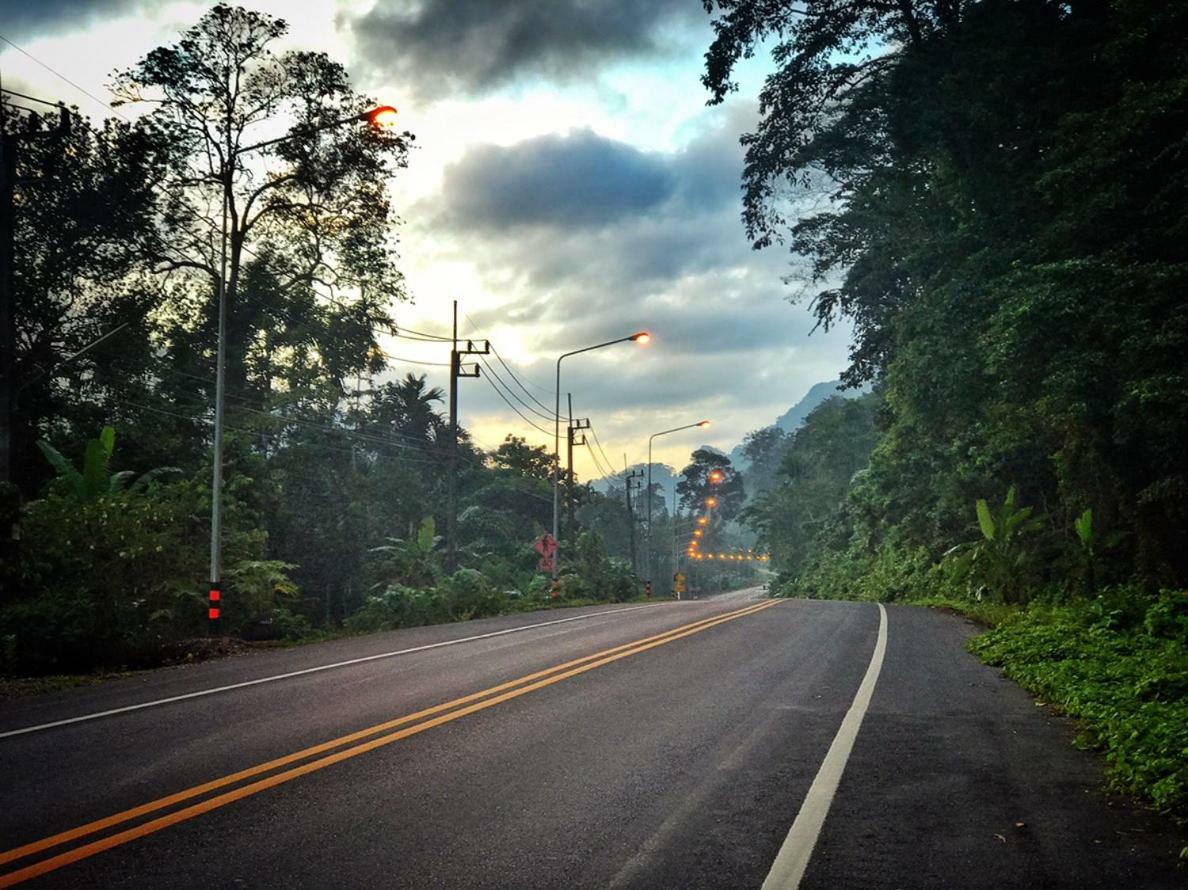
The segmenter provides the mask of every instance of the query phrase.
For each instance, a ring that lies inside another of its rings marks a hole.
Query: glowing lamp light
[[[384,105],[376,107],[364,115],[369,124],[376,129],[385,130],[394,127],[397,123],[398,113],[396,107]]]
[[[699,517],[697,520],[697,525],[704,526],[708,524],[708,517]]]
[[[696,424],[697,427],[703,428],[707,427],[711,425],[711,421],[707,419],[701,421]]]
[[[718,502],[715,497],[708,497],[705,502],[707,507],[713,507],[717,506]]]
[[[649,343],[651,339],[650,333],[645,331],[634,333],[630,338],[630,340],[644,346]]]
[[[724,471],[714,469],[707,476],[709,482],[714,484],[719,483],[724,480]]]

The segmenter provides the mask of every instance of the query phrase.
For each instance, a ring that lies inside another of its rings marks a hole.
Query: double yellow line
[[[273,773],[257,780],[1,875],[0,888],[8,887],[55,870],[348,759],[594,669],[776,605],[780,601],[766,601],[550,667],[498,685],[324,742],[158,799],[115,814],[1,853],[1,866],[92,835],[266,773]]]

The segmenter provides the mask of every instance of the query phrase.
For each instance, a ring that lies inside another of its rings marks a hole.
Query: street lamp
[[[561,374],[561,363],[564,358],[583,353],[626,342],[634,342],[641,345],[645,345],[650,342],[651,336],[649,332],[639,331],[629,336],[615,339],[568,352],[558,357],[556,364],[556,379],[554,425],[553,512],[553,524],[552,535],[557,547],[554,557],[552,575],[553,580],[558,577],[560,552],[559,529],[559,492],[560,474],[559,441]]]
[[[228,220],[230,194],[239,157],[252,151],[300,137],[304,137],[350,123],[366,122],[376,129],[386,129],[394,124],[398,110],[391,106],[378,107],[316,127],[296,129],[287,135],[231,150],[220,165],[219,177],[222,188],[222,216],[218,289],[218,318],[216,364],[216,389],[214,425],[209,598],[208,607],[208,620],[211,633],[218,631],[221,613],[222,573],[221,522],[222,518],[223,444],[225,401],[227,295],[226,291]]]
[[[654,439],[661,436],[694,428],[706,428],[712,423],[708,419],[662,431],[652,434],[649,438],[648,447],[647,488],[646,498],[647,512],[647,564],[648,580],[651,580],[652,570],[652,540],[651,536],[652,526],[652,468],[653,460],[652,456]]]

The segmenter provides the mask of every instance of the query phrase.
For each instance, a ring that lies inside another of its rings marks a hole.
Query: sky
[[[694,448],[708,444],[728,452],[749,431],[769,425],[818,382],[835,379],[846,363],[848,327],[816,331],[804,294],[812,292],[781,247],[752,251],[740,221],[741,136],[755,127],[758,89],[771,62],[761,53],[738,70],[739,91],[721,105],[710,108],[699,76],[713,29],[699,0],[304,0],[300,3],[250,0],[242,5],[286,19],[291,28],[281,47],[323,50],[345,64],[357,88],[400,110],[401,126],[417,136],[408,167],[390,184],[400,218],[401,265],[413,302],[394,307],[399,326],[448,334],[452,302],[458,300],[461,337],[487,338],[533,396],[551,407],[557,355],[644,329],[653,334],[649,345],[620,344],[563,361],[561,405],[571,392],[575,417],[589,418],[614,469],[645,460],[650,433],[710,418],[712,427],[657,438],[654,459],[681,468]],[[111,75],[194,23],[212,3],[147,0],[0,0],[0,33],[25,53],[0,43],[0,66],[6,86],[65,101],[96,118],[104,116]],[[509,433],[551,446],[551,423],[521,407],[548,435],[512,413],[489,380],[460,380],[460,420],[482,447],[494,447]],[[447,362],[449,346],[399,339],[384,344],[392,355],[424,362]],[[395,364],[395,373],[415,371],[445,389],[446,370],[438,365]],[[588,451],[578,448],[575,467],[583,479],[601,476]],[[501,365],[487,357],[496,374],[531,404]]]

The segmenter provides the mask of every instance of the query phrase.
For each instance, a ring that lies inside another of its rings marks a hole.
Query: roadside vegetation
[[[563,483],[564,547],[559,588],[551,590],[532,544],[552,526],[552,453],[514,436],[486,449],[458,429],[456,549],[452,561],[441,535],[448,525],[451,433],[442,391],[388,350],[400,337],[438,346],[436,365],[450,359],[450,338],[397,326],[395,308],[410,300],[400,270],[389,182],[402,176],[414,135],[366,123],[376,99],[357,92],[341,64],[323,54],[283,50],[284,21],[220,3],[183,34],[112,77],[118,103],[137,112],[93,121],[74,109],[44,113],[3,103],[6,160],[14,165],[12,290],[15,321],[14,373],[0,378],[0,398],[12,414],[8,475],[0,481],[0,674],[12,676],[141,667],[224,650],[229,642],[206,642],[211,527],[212,434],[220,278],[225,278],[227,371],[223,485],[221,634],[250,641],[284,641],[485,616],[519,609],[634,599],[645,591],[636,572],[642,492],[598,491],[571,476]],[[658,489],[651,500],[659,597],[669,593],[673,520]],[[536,396],[495,356],[473,386],[502,384],[523,403]],[[219,211],[225,200],[229,217],[225,276]]]
[[[1188,7],[1156,0],[807,4],[808,14],[794,5],[717,0],[716,38],[708,53],[705,82],[719,101],[729,95],[735,62],[771,43],[776,70],[764,85],[761,120],[746,144],[743,219],[757,247],[790,247],[794,275],[818,281],[812,304],[822,325],[852,324],[852,362],[842,382],[870,394],[823,403],[792,436],[752,437],[773,473],[770,487],[743,513],[780,574],[781,595],[947,604],[994,626],[970,647],[1038,696],[1082,722],[1084,743],[1104,750],[1112,783],[1167,813],[1188,815],[1188,365],[1188,141]]]

